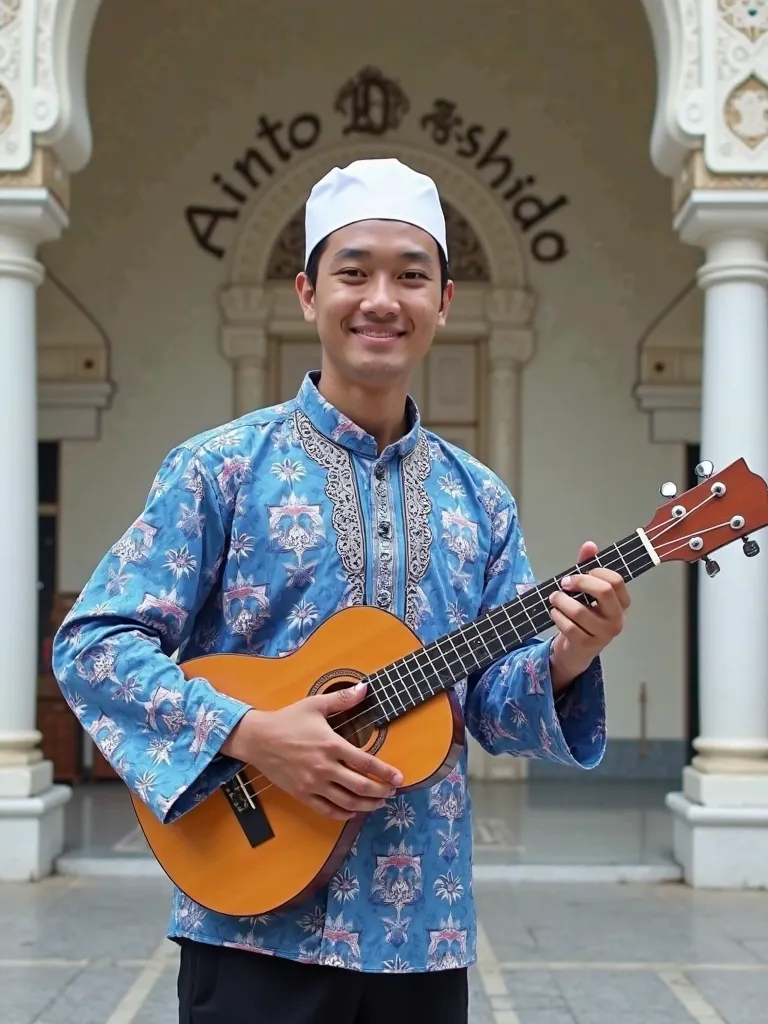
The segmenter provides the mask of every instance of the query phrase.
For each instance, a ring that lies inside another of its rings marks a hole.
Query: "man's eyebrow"
[[[352,247],[343,247],[334,253],[333,260],[360,260],[372,257],[371,250]],[[433,259],[426,250],[418,249],[413,250],[407,250],[400,253],[398,258],[407,261],[418,262],[424,264],[433,264]]]

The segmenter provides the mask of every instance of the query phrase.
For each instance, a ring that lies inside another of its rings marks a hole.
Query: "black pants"
[[[336,967],[312,965],[252,952],[185,941],[182,945],[178,980],[179,1024],[468,1024],[468,986],[466,969],[425,973],[369,974]]]

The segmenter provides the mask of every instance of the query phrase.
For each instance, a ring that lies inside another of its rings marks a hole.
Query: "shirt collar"
[[[317,384],[320,378],[320,371],[314,370],[306,374],[297,395],[298,406],[320,432],[333,442],[358,454],[374,459],[388,460],[398,454],[402,456],[414,448],[418,440],[420,425],[420,416],[415,401],[408,395],[406,406],[408,431],[379,455],[375,438],[348,418],[323,397],[317,389]]]

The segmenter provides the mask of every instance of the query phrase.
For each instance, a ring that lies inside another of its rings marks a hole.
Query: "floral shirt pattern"
[[[409,431],[379,454],[374,439],[329,404],[318,392],[316,371],[306,376],[296,398],[200,434],[176,447],[161,464],[141,513],[100,562],[54,640],[53,663],[59,685],[72,710],[115,770],[161,821],[172,821],[232,777],[240,765],[220,753],[220,747],[249,706],[217,692],[203,679],[187,680],[176,662],[217,651],[281,656],[298,648],[326,616],[349,605],[367,603],[392,611],[428,643],[520,593],[534,581],[513,497],[499,478],[475,458],[422,427],[416,405],[409,400]],[[436,786],[396,796],[367,818],[352,850],[329,884],[301,905],[246,920],[209,912],[174,889],[167,935],[373,972],[431,971],[469,965],[476,959],[476,926],[472,887],[471,810],[465,749],[455,769]],[[587,769],[599,764],[605,748],[604,690],[599,659],[554,703],[549,667],[550,640],[533,639],[456,686],[468,730],[490,754],[541,758]]]

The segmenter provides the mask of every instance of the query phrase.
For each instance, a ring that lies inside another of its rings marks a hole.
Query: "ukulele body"
[[[244,790],[236,781],[218,790],[175,821],[163,825],[143,801],[130,791],[133,808],[152,852],[171,881],[190,898],[207,909],[234,916],[256,916],[302,900],[330,880],[349,851],[367,816],[362,813],[345,823],[317,813],[268,781],[250,765],[239,774],[248,783]],[[205,677],[215,689],[263,711],[276,711],[312,694],[331,691],[349,685],[422,647],[420,640],[401,620],[389,613],[370,606],[353,606],[333,614],[292,654],[279,658],[233,654],[201,656],[179,665],[186,678]],[[447,775],[458,761],[464,742],[464,717],[456,695],[450,689],[436,694],[379,729],[355,706],[345,713],[344,726],[333,716],[332,724],[349,740],[399,770],[404,777],[400,791],[431,786]],[[401,703],[394,695],[393,706],[399,711]],[[393,710],[388,700],[382,697],[385,709]]]

